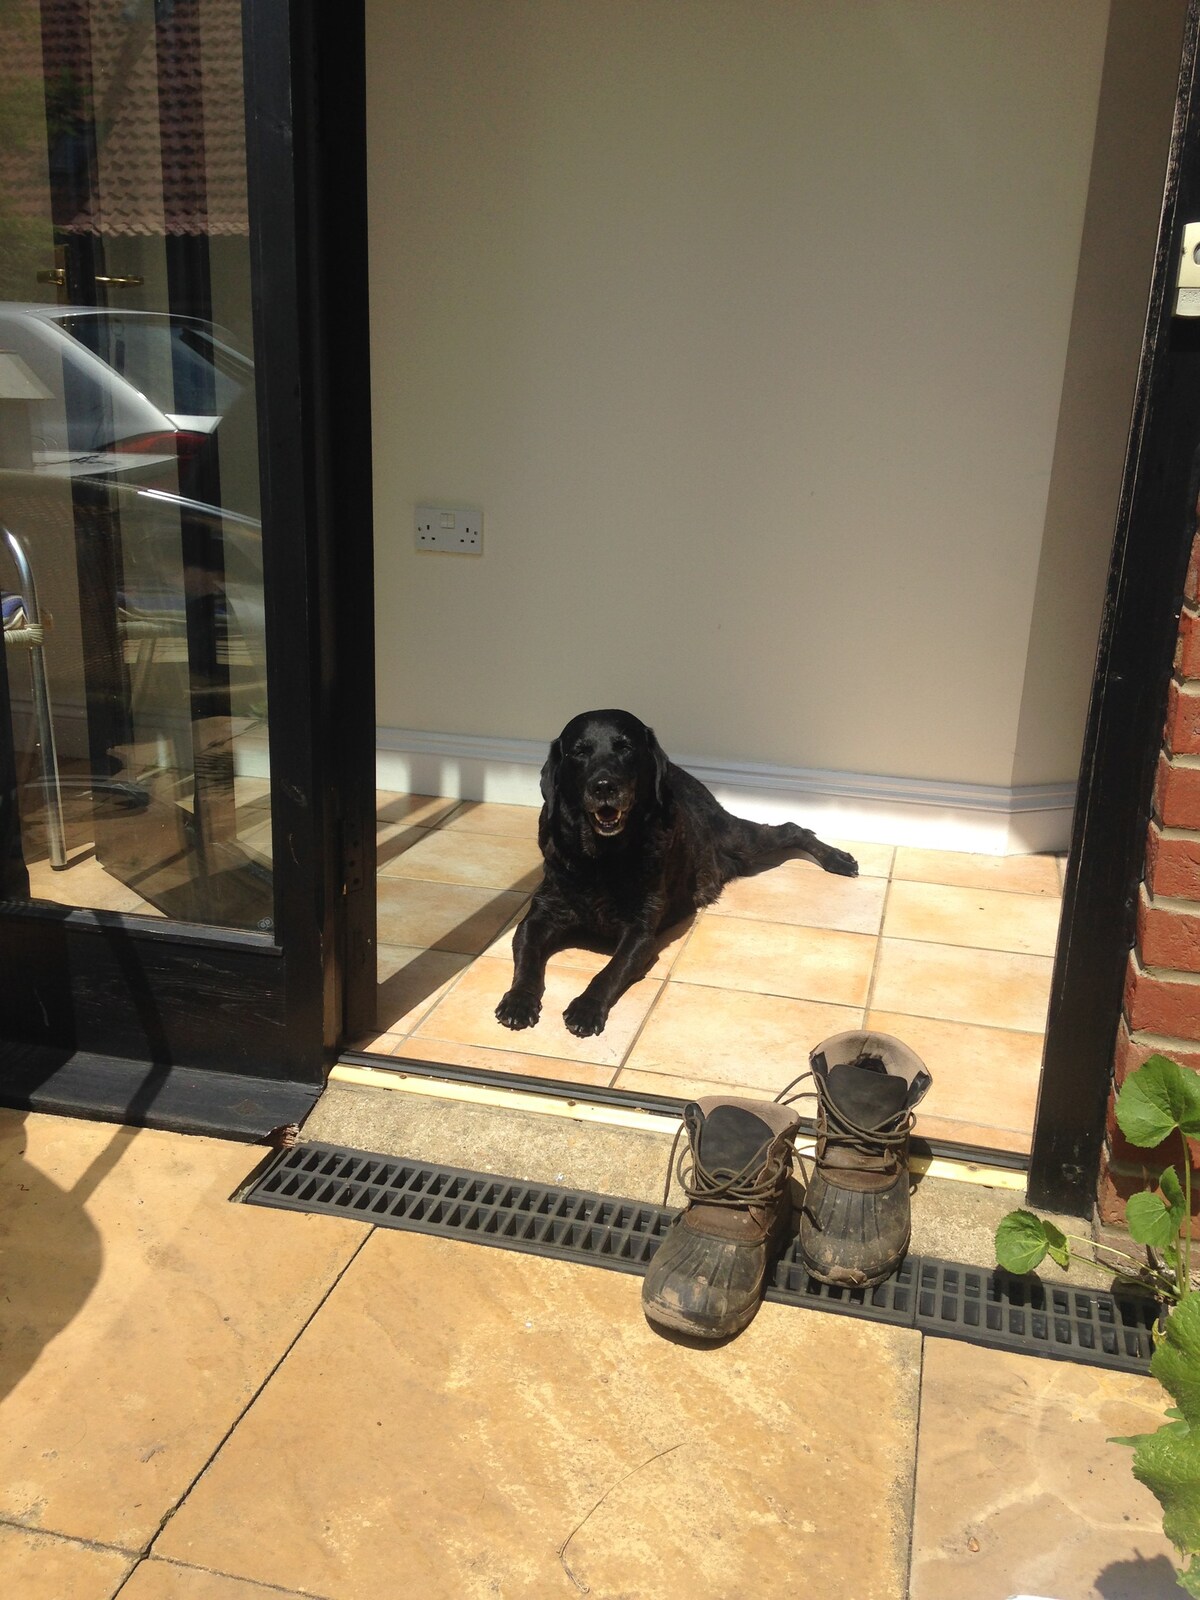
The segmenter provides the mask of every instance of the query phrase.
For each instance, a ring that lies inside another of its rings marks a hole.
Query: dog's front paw
[[[849,852],[829,846],[827,858],[821,863],[826,871],[852,877],[858,875],[859,869],[858,862]]]
[[[607,1003],[585,992],[570,1002],[563,1014],[565,1025],[570,1032],[579,1037],[588,1037],[602,1033],[607,1023],[609,1008]]]
[[[538,997],[514,988],[509,990],[496,1007],[495,1016],[502,1025],[514,1030],[520,1030],[535,1026],[539,1020],[542,1003]]]

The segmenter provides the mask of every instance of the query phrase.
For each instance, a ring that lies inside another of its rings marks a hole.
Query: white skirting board
[[[730,762],[723,765],[676,756],[672,757],[706,784],[725,807],[738,815],[767,822],[794,820],[825,837],[997,855],[1067,850],[1075,793],[1074,783],[1007,788]],[[534,806],[540,805],[539,776],[547,745],[526,741],[381,728],[377,730],[377,781],[379,789]]]

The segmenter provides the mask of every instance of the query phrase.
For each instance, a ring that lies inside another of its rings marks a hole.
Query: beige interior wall
[[[1015,784],[1035,784],[1074,774],[1092,679],[1112,531],[1119,494],[1162,196],[1166,151],[1179,69],[1186,0],[1113,0],[1071,331],[1031,626],[1013,775]]]
[[[1027,667],[1071,329],[1109,14],[1108,0],[682,0],[371,0],[368,10],[379,721],[383,726],[542,740],[584,707],[620,703],[653,722],[668,749],[689,756],[1002,785],[1013,782],[1019,724],[1040,714]],[[414,552],[413,505],[427,500],[483,508],[485,553],[480,559]],[[1045,691],[1047,760],[1029,758],[1038,782],[1074,777],[1081,715],[1078,699]],[[1072,521],[1069,504],[1056,513],[1062,539],[1102,573],[1112,518]],[[1061,652],[1091,663],[1095,605],[1071,621]],[[1128,372],[1099,372],[1108,412],[1128,417]],[[1149,267],[1150,244],[1121,234],[1109,243]],[[1149,28],[1179,9],[1152,0],[1137,7]]]

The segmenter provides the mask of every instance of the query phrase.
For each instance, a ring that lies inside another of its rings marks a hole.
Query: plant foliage
[[[1177,1137],[1182,1145],[1182,1181],[1173,1164],[1164,1167],[1153,1186],[1129,1198],[1125,1218],[1133,1241],[1145,1247],[1148,1259],[1139,1261],[1107,1246],[1093,1247],[1116,1259],[1117,1270],[1151,1288],[1171,1309],[1151,1362],[1151,1372],[1175,1403],[1157,1431],[1113,1441],[1133,1447],[1133,1475],[1153,1492],[1163,1509],[1163,1530],[1187,1564],[1177,1575],[1180,1588],[1200,1600],[1200,1294],[1193,1290],[1191,1268],[1191,1156],[1188,1137],[1200,1137],[1200,1076],[1163,1056],[1153,1056],[1126,1078],[1116,1101],[1116,1121],[1127,1139],[1139,1148],[1154,1149]],[[997,1264],[1016,1275],[1033,1271],[1048,1255],[1064,1269],[1070,1264],[1070,1240],[1057,1226],[1027,1210],[1016,1210],[1003,1219],[996,1232]]]

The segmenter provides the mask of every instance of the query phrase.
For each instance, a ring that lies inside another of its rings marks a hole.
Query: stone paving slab
[[[574,1596],[707,1600],[798,1592],[867,1600],[904,1600],[921,1346],[917,1333],[768,1305],[741,1337],[715,1350],[670,1342],[651,1332],[641,1315],[638,1278],[501,1250],[381,1229],[372,1236],[327,1302],[160,1537],[154,1554],[337,1600]]]
[[[0,1567],[5,1594],[24,1600],[111,1600],[137,1559],[129,1553],[104,1549],[63,1538],[9,1526],[0,1526]]]
[[[986,1349],[949,1340],[929,1339],[925,1342],[910,1600],[1000,1600],[1013,1595],[1045,1596],[1049,1600],[1178,1600],[1171,1545],[1163,1538],[1158,1502],[1131,1474],[1129,1449],[1106,1441],[1159,1426],[1168,1402],[1155,1379]]]
[[[323,1600],[310,1589],[302,1596],[294,1591],[285,1591],[273,1586],[268,1587],[205,1570],[190,1568],[152,1558],[142,1562],[120,1593],[120,1600]],[[387,1600],[386,1592],[379,1595],[378,1600]]]
[[[351,1221],[229,1205],[227,1199],[260,1154],[241,1144],[41,1115],[0,1112],[0,1482],[0,1520],[134,1551],[141,1551],[211,1456],[364,1239],[366,1227]]]

